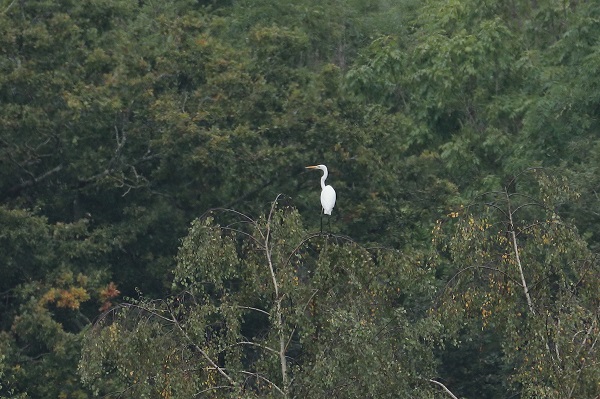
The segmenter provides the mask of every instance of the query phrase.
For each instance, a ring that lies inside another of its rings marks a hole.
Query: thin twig
[[[196,350],[197,352],[201,354],[204,359],[220,374],[227,379],[227,380],[232,386],[236,386],[236,384],[232,377],[227,374],[224,369],[217,365],[213,359],[194,341],[182,327],[174,315],[170,314],[173,316],[172,322],[189,342]]]
[[[237,306],[238,308],[252,310],[262,313],[269,316],[270,314],[270,313],[264,310],[258,308],[246,306]]]
[[[213,387],[210,387],[202,390],[193,395],[196,397],[206,392],[221,389],[233,389],[233,387],[229,386],[217,386]]]
[[[63,164],[59,164],[59,165],[55,167],[36,177],[32,177],[32,179],[23,182],[15,186],[14,186],[7,190],[8,193],[13,194],[17,193],[24,189],[37,183],[47,178],[53,174],[58,172],[63,169]]]
[[[316,289],[315,289],[313,293],[308,300],[304,306],[302,312],[304,312],[307,310],[306,309],[314,297],[318,292],[320,290]],[[297,328],[297,326],[295,326],[290,334],[288,341],[286,344],[286,350],[291,342],[291,341]]]
[[[258,373],[241,370],[240,373],[247,375],[253,376],[262,380],[268,383],[280,393],[285,397],[287,397],[286,393],[274,383],[265,377],[259,374]]]
[[[6,14],[13,6],[16,2],[16,0],[13,0],[9,6],[4,10],[2,14]]]
[[[439,386],[454,399],[458,399],[444,384],[440,382],[433,379],[429,379],[428,381]]]

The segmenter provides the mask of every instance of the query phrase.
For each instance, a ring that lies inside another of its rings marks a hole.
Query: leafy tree
[[[391,112],[402,114],[412,127],[402,140],[412,154],[427,152],[443,163],[445,170],[437,172],[462,188],[476,189],[483,179],[494,175],[502,177],[505,159],[511,154],[511,142],[518,133],[523,111],[527,98],[523,91],[529,72],[529,64],[524,61],[525,48],[509,12],[496,2],[444,2],[428,1],[413,21],[413,29],[408,39],[393,35],[377,39],[367,48],[359,62],[348,73],[349,87],[371,102],[382,104]]]
[[[101,261],[107,245],[101,236],[90,233],[85,221],[71,224],[51,224],[45,219],[24,211],[11,210],[0,206],[0,242],[3,249],[0,259],[0,272],[4,277],[0,283],[1,302],[0,309],[0,354],[2,361],[3,382],[0,394],[13,396],[56,397],[67,395],[74,397],[86,397],[88,391],[81,388],[76,370],[76,363],[80,355],[80,332],[90,323],[89,318],[97,314],[98,308],[110,306],[110,300],[119,294],[114,285],[105,288],[106,277]]]
[[[449,279],[438,312],[445,326],[454,332],[458,349],[476,344],[477,356],[492,365],[492,370],[479,363],[463,366],[479,378],[476,384],[454,381],[453,387],[464,396],[497,397],[503,394],[516,394],[524,398],[553,398],[592,397],[598,395],[596,364],[599,354],[595,344],[598,337],[598,304],[595,292],[598,281],[598,263],[574,228],[561,220],[554,210],[555,202],[569,192],[562,188],[560,182],[534,170],[533,177],[520,176],[514,189],[507,187],[502,191],[487,194],[481,201],[485,208],[470,207],[450,215],[453,235],[439,242],[440,258]],[[467,372],[453,367],[457,353],[448,352],[444,369],[455,378],[465,378]],[[446,229],[439,224],[438,230]]]
[[[274,203],[268,215],[256,220],[234,211],[208,215],[193,222],[188,235],[182,242],[174,275],[174,291],[182,294],[159,301],[143,299],[123,304],[107,314],[87,335],[80,367],[84,382],[98,394],[117,392],[130,396],[183,396],[202,393],[210,397],[358,397],[396,397],[402,395],[427,398],[440,388],[428,380],[436,374],[432,348],[439,342],[440,325],[427,316],[427,300],[435,292],[433,271],[419,254],[401,254],[388,250],[367,250],[339,235],[306,234],[297,211]],[[222,224],[215,224],[214,217],[224,218]]]
[[[515,154],[513,164],[521,163],[523,159],[536,159],[539,164],[555,169],[557,173],[569,176],[570,183],[582,196],[562,206],[562,214],[572,219],[594,250],[598,250],[598,203],[593,186],[597,187],[596,171],[598,147],[597,132],[599,127],[594,116],[598,105],[598,89],[597,85],[598,69],[597,62],[599,51],[598,34],[599,30],[598,17],[600,10],[595,2],[585,2],[559,5],[547,9],[544,15],[547,22],[555,25],[556,36],[547,51],[536,54],[537,64],[536,80],[538,84],[535,98],[524,117],[522,140]]]

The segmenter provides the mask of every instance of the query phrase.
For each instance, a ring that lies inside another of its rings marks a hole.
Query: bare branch
[[[302,312],[305,312],[310,303],[314,297],[319,291],[318,289],[315,289],[310,297],[304,306]],[[288,348],[290,343],[297,328],[297,326],[295,326],[290,334],[290,335],[285,347]]]
[[[453,281],[458,278],[458,276],[467,271],[471,269],[481,269],[488,270],[502,274],[506,278],[518,285],[521,286],[521,283],[517,280],[516,280],[507,273],[499,269],[490,266],[482,265],[478,265],[474,266],[469,266],[462,269],[458,271],[449,279],[444,288],[439,295],[436,300],[437,303],[449,288]]]
[[[520,205],[513,210],[512,213],[515,214],[522,208],[530,206],[537,206],[547,210],[547,207],[544,206],[538,202],[530,202]]]
[[[285,263],[285,266],[289,264],[292,258],[305,243],[316,237],[321,237],[323,234],[320,232],[310,233],[310,234],[304,238],[302,240],[290,253]],[[336,239],[345,240],[353,244],[357,244],[360,247],[368,251],[368,250],[373,249],[377,248],[366,248],[356,243],[354,240],[347,236],[343,235],[338,235],[329,233],[329,236]]]
[[[231,376],[228,375],[223,368],[219,367],[213,359],[209,356],[207,352],[202,349],[188,334],[183,328],[180,324],[175,316],[171,313],[172,318],[170,320],[177,328],[186,339],[194,348],[197,352],[201,354],[204,359],[220,374],[233,386],[236,386],[236,383]]]
[[[59,165],[47,171],[41,175],[37,177],[32,177],[32,178],[21,183],[8,189],[7,192],[13,195],[18,193],[22,190],[35,184],[41,181],[62,170],[63,166],[64,165],[60,164]]]
[[[253,236],[250,234],[240,230],[221,226],[221,230],[231,231],[235,233],[243,235],[250,239],[254,242],[260,247],[262,248],[262,244]]]
[[[279,288],[274,268],[272,257],[272,250],[270,245],[272,217],[278,200],[282,194],[278,194],[276,198],[273,202],[268,217],[266,227],[266,231],[264,236],[265,242],[264,246],[270,273],[272,278],[274,291],[276,310],[276,322],[279,338],[279,356],[282,375],[283,391],[283,396],[287,397],[289,386],[289,382],[287,366],[287,359],[285,354],[286,350],[286,340],[284,335],[283,326],[282,304],[283,296],[279,294]]]
[[[581,343],[577,351],[575,358],[579,358],[581,352],[585,344],[596,326],[595,327],[596,321],[595,319],[591,324],[584,337],[582,338]],[[579,377],[583,371],[586,367],[586,363],[587,357],[582,359],[582,365],[577,372],[577,377],[574,382],[570,389],[568,398],[573,397],[573,393],[579,382]],[[599,336],[597,335],[595,339],[588,352],[588,356],[592,352],[598,340]],[[573,337],[572,342],[575,342],[575,337],[578,333]]]
[[[227,208],[223,208],[220,207],[216,208],[212,208],[208,210],[200,216],[200,219],[204,219],[209,215],[217,212],[226,213],[230,213],[239,216],[251,225],[255,227],[255,230],[259,232],[264,240],[264,235],[258,226],[257,222],[251,217],[239,211],[233,209]],[[255,237],[238,229],[233,228],[229,226],[225,226],[220,229],[226,230],[233,231],[237,233],[243,234],[252,239],[256,243],[260,246],[262,246]]]
[[[9,5],[2,13],[2,14],[6,14],[13,6],[16,2],[16,0],[13,0]]]
[[[210,387],[202,390],[193,395],[196,397],[204,393],[211,391],[215,391],[219,389],[233,389],[233,387],[229,386],[213,386],[215,387]]]
[[[266,315],[270,316],[270,313],[264,310],[257,308],[246,306],[237,306],[238,308],[252,310],[262,313]]]
[[[311,234],[302,240],[290,253],[286,261],[285,265],[288,265],[291,260],[292,256],[297,253],[297,252],[300,248],[300,247],[313,238],[322,235],[319,233],[315,233]]]
[[[238,342],[234,345],[246,345],[259,347],[263,349],[267,350],[276,354],[280,353],[279,352],[279,351],[264,345],[249,341],[241,341],[239,342]],[[227,346],[230,347],[232,346]]]
[[[508,216],[504,210],[499,206],[494,203],[486,203],[487,206],[495,209],[501,213],[506,217],[508,217]]]
[[[429,379],[428,381],[439,386],[440,387],[449,395],[454,399],[458,399],[444,384],[440,382],[433,379]]]
[[[239,211],[229,208],[222,207],[218,207],[216,208],[212,208],[207,211],[202,215],[201,214],[201,218],[206,217],[208,214],[217,212],[232,213],[237,215],[240,216],[245,219],[250,223],[255,225],[257,223],[251,217]]]
[[[268,383],[269,384],[279,392],[282,396],[287,397],[287,394],[280,388],[274,383],[265,377],[257,373],[250,372],[242,370],[238,372],[247,375],[253,376],[262,380]]]
[[[509,194],[510,193],[506,192],[507,204],[507,212],[509,219],[509,233],[510,235],[516,262],[518,267],[524,292],[529,309],[532,314],[535,314],[535,310],[530,296],[529,291],[525,277],[519,253],[519,248],[517,242],[514,223],[513,218],[514,211],[511,211],[511,204]]]

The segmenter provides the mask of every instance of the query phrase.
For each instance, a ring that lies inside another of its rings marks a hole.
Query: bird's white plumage
[[[321,178],[321,184],[322,190],[320,198],[324,214],[330,215],[335,205],[336,199],[336,193],[331,185],[326,185],[325,182],[328,176],[328,168],[324,165],[318,165],[314,166],[309,166],[305,168],[310,169],[319,169],[323,171],[323,174]]]
[[[335,205],[336,199],[336,193],[331,185],[326,185],[322,190],[320,198],[324,213],[325,214],[330,215]]]

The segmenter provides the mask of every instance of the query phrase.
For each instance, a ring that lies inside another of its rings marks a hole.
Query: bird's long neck
[[[321,178],[321,185],[322,189],[324,189],[326,185],[325,182],[328,176],[328,172],[327,170],[323,170],[323,174]]]

